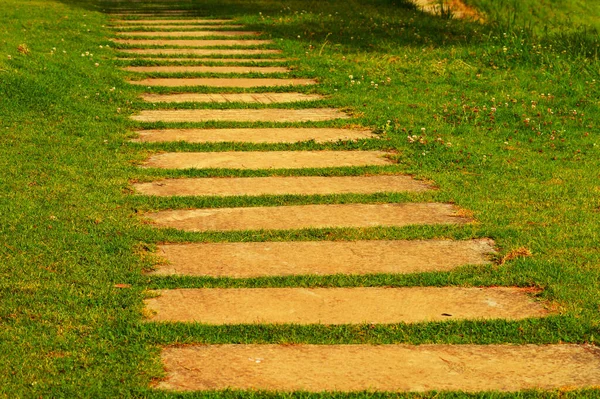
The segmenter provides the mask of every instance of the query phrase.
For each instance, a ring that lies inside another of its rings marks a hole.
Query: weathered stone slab
[[[226,152],[180,152],[164,153],[152,156],[144,165],[147,167],[168,169],[209,168],[244,169],[290,169],[313,168],[342,167],[376,165],[387,165],[393,163],[388,157],[390,153],[379,151],[252,151],[228,151]]]
[[[180,110],[143,110],[137,115],[132,116],[130,119],[141,122],[200,122],[217,121],[240,122],[297,122],[324,121],[349,118],[347,114],[337,109],[329,108],[289,109],[270,109],[225,109],[221,110],[213,109],[208,110],[204,109]]]
[[[128,66],[121,69],[132,72],[149,73],[241,73],[239,74],[248,73],[286,73],[291,71],[285,67],[253,66]]]
[[[114,25],[109,27],[116,30],[127,29],[153,29],[157,31],[167,29],[192,29],[196,30],[207,29],[211,30],[222,29],[235,29],[244,28],[244,25],[229,24],[225,25],[160,25],[138,25],[131,24],[127,25]]]
[[[455,320],[520,319],[544,316],[548,314],[541,302],[536,302],[530,295],[530,289],[512,288],[415,287],[404,288],[359,287],[355,288],[258,288],[226,289],[216,288],[159,290],[159,296],[145,300],[146,307],[152,314],[150,321],[195,322],[218,325],[233,324],[324,324],[328,325],[410,323]]]
[[[157,253],[169,263],[160,265],[150,274],[159,275],[181,275],[244,278],[299,275],[329,275],[342,274],[346,275],[387,274],[401,274],[440,271],[448,271],[464,265],[479,265],[489,263],[487,255],[494,253],[493,241],[485,239],[462,241],[440,240],[396,241],[352,241],[264,242],[213,243],[178,244],[160,245]]]
[[[219,142],[277,143],[293,143],[313,140],[318,143],[342,141],[351,141],[378,137],[368,130],[329,128],[239,128],[235,129],[167,129],[145,130],[138,131],[139,138],[131,141],[142,142],[160,142],[183,141],[196,143]]]
[[[131,61],[138,60],[151,61],[174,62],[187,62],[196,63],[201,65],[204,63],[262,63],[285,62],[288,61],[287,59],[275,58],[247,59],[249,58],[170,58],[141,57],[129,58],[121,57],[116,60],[125,61]]]
[[[193,93],[182,93],[180,94],[168,94],[164,95],[156,94],[145,94],[141,96],[145,101],[153,103],[179,103],[188,102],[211,103],[255,103],[264,104],[287,103],[306,101],[315,101],[324,99],[323,96],[316,94],[290,93],[226,93],[222,94],[216,93],[211,94]]]
[[[432,186],[403,175],[376,175],[372,176],[284,176],[237,178],[192,178],[166,179],[154,182],[133,184],[138,194],[160,196],[237,196],[284,195],[324,195],[357,193],[358,194],[368,194],[390,192],[417,192],[430,190]]]
[[[262,49],[186,49],[182,48],[178,49],[164,49],[158,48],[156,49],[119,49],[118,51],[122,53],[146,55],[200,55],[204,56],[215,55],[251,55],[274,54],[281,54],[282,50]]]
[[[497,391],[513,392],[537,389],[567,391],[572,389],[597,387],[600,383],[600,349],[591,345],[334,345],[202,345],[164,348],[161,357],[167,373],[167,378],[156,385],[158,389],[182,391],[223,390],[307,391],[312,392],[332,391],[349,392],[364,391],[413,392],[436,391],[464,391],[468,392]]]
[[[456,224],[469,223],[471,219],[458,215],[458,209],[451,204],[435,203],[397,203],[395,204],[375,204],[309,205],[266,207],[227,208],[178,210],[169,210],[150,213],[145,216],[157,226],[192,231],[284,230],[316,228],[359,228],[382,227],[398,227],[410,225],[443,224]]]
[[[300,86],[313,85],[319,83],[313,79],[295,79],[273,78],[147,78],[147,79],[128,81],[130,84],[143,86],[180,87],[199,86],[233,88],[231,87],[242,88],[270,87],[291,86]]]
[[[186,40],[168,39],[164,40],[158,39],[113,39],[112,41],[117,44],[138,45],[142,46],[145,45],[183,47],[195,47],[199,48],[225,46],[259,46],[273,43],[273,40],[248,39],[242,40],[224,39],[220,40],[216,39],[192,39]]]
[[[112,21],[113,23],[118,24],[150,24],[154,25],[169,24],[227,24],[233,21],[230,19],[117,19]]]
[[[191,37],[232,36],[255,36],[260,35],[260,32],[250,31],[216,31],[211,31],[134,31],[116,32],[116,35],[122,36],[139,37]]]

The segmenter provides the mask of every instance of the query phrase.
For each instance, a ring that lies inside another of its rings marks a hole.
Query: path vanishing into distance
[[[130,83],[148,89],[142,96],[148,108],[131,117],[139,126],[136,142],[166,149],[152,154],[141,167],[167,170],[282,171],[279,175],[171,178],[134,183],[136,195],[167,197],[307,196],[305,203],[268,206],[166,209],[141,216],[158,229],[167,228],[191,232],[284,231],[302,229],[356,229],[429,225],[464,225],[475,222],[468,211],[449,203],[419,202],[311,203],[310,196],[346,194],[421,193],[436,189],[435,182],[424,182],[399,174],[363,174],[360,168],[395,164],[395,154],[384,149],[328,150],[281,150],[281,144],[306,142],[327,143],[354,141],[380,142],[383,138],[366,127],[356,126],[347,111],[320,105],[327,97],[298,89],[319,86],[320,75],[309,79],[288,77],[294,63],[270,40],[234,20],[202,18],[190,12],[169,7],[169,3],[151,3],[144,12],[134,12],[127,2],[113,3],[111,22],[119,59],[129,64],[123,68],[133,76]],[[263,277],[396,274],[445,272],[466,265],[487,265],[495,252],[493,240],[442,240],[438,239],[376,240],[365,238],[353,241],[297,241],[158,243],[158,255],[164,259],[150,274],[158,278],[178,276],[228,278],[232,286],[219,288],[175,288],[156,290],[145,302],[148,323],[201,323],[210,325],[271,324],[322,325],[424,323],[451,320],[514,320],[552,316],[551,306],[536,298],[536,289],[512,287],[322,287],[236,288],[235,279]],[[245,390],[304,391],[412,391],[451,390],[471,392],[590,387],[600,383],[600,356],[596,347],[585,345],[523,345],[293,344],[194,344],[161,348],[165,375],[154,387],[166,391]],[[240,143],[241,151],[166,151],[174,141],[197,144]],[[355,174],[321,174],[320,169],[357,168]],[[349,121],[345,128],[326,125],[342,119]],[[261,145],[262,150],[243,150],[247,144]],[[286,174],[287,170],[307,170],[303,175]],[[321,127],[307,127],[314,122],[322,123]],[[292,109],[282,104],[298,104]]]

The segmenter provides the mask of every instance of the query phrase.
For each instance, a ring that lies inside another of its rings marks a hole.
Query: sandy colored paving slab
[[[441,240],[397,241],[352,241],[278,242],[205,243],[160,245],[157,253],[169,263],[160,265],[150,274],[159,275],[185,275],[219,277],[245,278],[298,275],[359,275],[385,273],[396,274],[417,273],[435,271],[447,271],[463,265],[477,265],[490,263],[486,255],[494,253],[493,242],[485,239],[462,241]]]
[[[285,230],[313,228],[358,228],[381,227],[397,227],[409,225],[444,224],[458,224],[470,222],[471,220],[458,214],[458,209],[451,204],[437,203],[401,203],[397,204],[368,204],[310,205],[265,207],[221,208],[161,211],[144,215],[158,227],[165,227],[191,231]]]
[[[249,58],[163,58],[147,57],[143,57],[129,58],[121,57],[116,60],[125,61],[131,61],[138,60],[151,61],[174,62],[191,62],[200,64],[208,62],[213,63],[259,63],[282,62],[287,62],[287,59],[275,58],[247,59]]]
[[[270,87],[291,86],[300,86],[313,85],[319,83],[313,79],[295,79],[273,78],[148,78],[140,80],[130,81],[127,82],[134,85],[149,86],[174,87],[205,86],[206,87],[223,87],[229,88],[233,87],[240,88]]]
[[[193,322],[216,325],[233,324],[325,324],[329,325],[350,324],[371,324],[408,323],[455,320],[509,319],[513,320],[545,316],[547,312],[541,302],[537,302],[531,297],[528,289],[511,288],[416,287],[404,288],[357,287],[353,288],[242,288],[224,289],[218,288],[196,289],[174,289],[157,291],[159,296],[145,300],[146,307],[152,315],[150,321]]]
[[[329,108],[289,109],[270,109],[234,109],[214,110],[196,109],[188,110],[184,109],[178,110],[143,110],[137,115],[132,116],[130,119],[141,122],[199,122],[216,121],[239,122],[297,122],[324,121],[349,118],[347,114],[337,109]]]
[[[354,391],[465,391],[469,392],[492,391],[518,391],[534,389],[551,390],[569,390],[575,388],[596,387],[600,385],[600,349],[590,345],[333,345],[202,345],[165,348],[161,355],[167,374],[166,378],[155,386],[160,389],[181,391],[234,389],[239,390],[304,391],[314,392],[331,391],[349,392]]]
[[[112,21],[113,23],[118,24],[150,24],[154,25],[169,24],[226,24],[232,21],[231,19],[117,19]]]
[[[144,130],[138,131],[139,138],[131,141],[140,142],[160,142],[183,141],[196,143],[219,142],[277,143],[293,143],[313,140],[318,143],[342,141],[351,141],[378,137],[368,130],[329,128],[239,128],[235,129],[166,129]]]
[[[154,182],[133,184],[138,194],[161,196],[230,196],[287,195],[324,195],[353,193],[366,194],[389,192],[419,192],[429,190],[431,186],[403,175],[376,175],[372,176],[333,176],[329,177],[317,176],[285,176],[238,178],[191,178],[167,179]]]
[[[255,36],[260,35],[260,32],[250,31],[170,31],[166,32],[156,31],[130,31],[128,32],[116,32],[116,35],[136,37],[194,37],[217,36]]]
[[[229,40],[225,39],[221,40],[180,40],[172,39],[168,40],[150,39],[113,39],[112,41],[117,44],[138,45],[163,45],[178,47],[176,46],[191,47],[200,47],[233,46],[259,46],[273,43],[273,40],[254,40],[250,39],[242,40]]]
[[[232,151],[222,152],[180,152],[164,153],[152,156],[148,160],[144,165],[146,167],[168,169],[183,169],[194,168],[198,169],[213,168],[244,169],[288,169],[311,168],[342,167],[377,165],[387,165],[393,162],[388,157],[390,153],[379,151],[326,151]]]
[[[251,55],[274,54],[281,54],[282,50],[256,49],[120,49],[117,51],[124,53],[146,55],[200,55],[204,56],[213,55]]]
[[[109,27],[116,30],[125,29],[132,29],[130,28],[139,29],[154,29],[158,31],[166,29],[191,29],[198,30],[207,29],[211,30],[218,29],[235,29],[244,28],[244,25],[229,24],[225,25],[160,25],[136,25],[131,24],[127,25],[114,25]]]
[[[128,66],[121,69],[132,72],[153,73],[264,73],[286,73],[291,71],[285,67],[253,66]]]
[[[185,93],[180,94],[169,94],[165,95],[155,94],[146,94],[142,95],[143,100],[153,103],[176,103],[189,102],[212,103],[233,103],[235,102],[246,103],[273,104],[278,103],[289,103],[305,101],[317,101],[325,98],[317,94],[289,93],[227,93],[221,94],[217,93],[211,94]]]

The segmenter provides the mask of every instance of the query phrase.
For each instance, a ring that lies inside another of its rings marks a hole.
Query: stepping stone
[[[130,81],[127,82],[134,85],[149,86],[173,87],[206,86],[204,87],[241,88],[271,87],[290,86],[300,86],[313,85],[319,83],[313,79],[295,79],[273,78],[148,78],[140,80]]]
[[[197,47],[237,46],[259,46],[273,43],[273,40],[255,40],[251,39],[237,40],[197,40],[192,39],[188,40],[183,40],[169,39],[165,40],[145,39],[113,39],[112,41],[117,44],[138,45],[170,46]]]
[[[121,69],[132,72],[155,73],[237,73],[286,73],[291,71],[288,68],[284,67],[270,67],[248,66],[130,66]]]
[[[495,252],[490,239],[462,241],[438,240],[418,241],[353,241],[267,242],[173,244],[159,246],[157,254],[166,259],[169,263],[158,265],[157,270],[148,274],[159,275],[177,275],[246,278],[300,275],[333,275],[337,274],[360,275],[385,273],[390,274],[399,274],[448,271],[460,266],[488,264],[487,255]]]
[[[150,24],[154,25],[167,24],[226,24],[233,21],[230,19],[133,19],[129,20],[120,19],[111,21],[116,24],[118,23],[123,24]]]
[[[276,391],[339,392],[386,391],[390,392],[461,391],[473,393],[485,391],[515,392],[529,390],[566,390],[596,387],[600,384],[600,349],[592,345],[349,345],[271,345],[267,344],[255,345],[226,344],[222,345],[194,345],[164,348],[161,355],[167,377],[158,383],[156,389],[182,391],[225,390]]]
[[[326,195],[355,193],[360,194],[368,194],[390,192],[418,192],[430,190],[431,186],[403,175],[376,175],[374,176],[309,176],[230,178],[190,178],[168,179],[147,183],[138,183],[133,186],[139,194],[159,196],[232,196],[289,195]]]
[[[139,29],[153,29],[159,31],[166,29],[196,29],[194,30],[208,29],[212,30],[217,29],[236,29],[243,28],[246,26],[237,24],[219,25],[133,25],[113,25],[109,28],[120,30],[121,29],[132,29],[130,28]]]
[[[261,34],[260,32],[250,31],[171,31],[167,32],[155,31],[132,31],[128,32],[116,32],[116,35],[126,36],[149,37],[194,37],[217,36],[256,36]]]
[[[211,55],[251,55],[274,54],[281,54],[282,50],[254,49],[162,49],[159,48],[155,49],[118,49],[119,52],[131,54],[152,55],[200,55],[204,56]]]
[[[531,289],[515,288],[412,287],[406,288],[357,287],[353,288],[241,288],[225,289],[219,288],[158,290],[159,296],[144,300],[147,309],[152,315],[149,321],[160,322],[193,322],[215,325],[256,324],[323,324],[327,325],[412,323],[457,320],[521,319],[547,316],[548,312],[544,308],[543,304],[530,297]]]
[[[387,157],[390,153],[379,151],[242,151],[229,151],[227,152],[180,152],[164,153],[152,156],[148,160],[144,165],[146,167],[168,169],[185,169],[194,168],[198,169],[211,168],[242,169],[290,169],[313,168],[342,167],[377,165],[388,165],[393,162]]]
[[[287,62],[287,59],[266,58],[258,59],[236,58],[227,58],[223,59],[213,58],[159,58],[147,57],[125,58],[121,57],[116,60],[123,61],[132,61],[136,60],[151,61],[176,62],[188,62],[203,63],[207,62],[216,63],[259,63],[282,62]]]
[[[193,143],[226,142],[269,143],[293,143],[313,140],[317,143],[344,141],[350,141],[379,137],[367,130],[362,130],[331,128],[239,128],[237,129],[167,129],[145,130],[138,131],[139,138],[131,141],[140,142],[161,142],[184,141]]]
[[[458,215],[458,209],[451,204],[435,203],[400,203],[396,204],[362,204],[306,205],[265,207],[220,208],[181,210],[166,210],[145,215],[157,226],[198,232],[217,231],[270,230],[288,230],[299,229],[396,227],[411,225],[450,224],[462,224],[470,222],[469,218]]]
[[[130,119],[141,122],[204,122],[213,121],[236,122],[304,122],[327,121],[337,119],[345,119],[350,117],[339,109],[329,108],[288,109],[226,109],[220,110],[216,109],[168,110],[146,110],[142,111],[137,115],[132,116]]]
[[[169,94],[165,95],[155,94],[146,94],[142,95],[143,100],[152,103],[179,103],[188,102],[211,103],[232,103],[236,102],[245,103],[258,103],[262,104],[285,103],[289,103],[305,101],[314,101],[323,100],[325,97],[315,94],[291,93],[239,93],[211,94],[184,93],[182,94]]]

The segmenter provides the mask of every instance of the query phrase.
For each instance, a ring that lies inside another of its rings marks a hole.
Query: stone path
[[[279,123],[352,121],[342,110],[309,106],[290,110],[277,104],[323,99],[320,95],[293,92],[295,85],[317,85],[316,79],[216,78],[146,78],[147,73],[286,73],[289,69],[275,66],[211,66],[211,62],[224,63],[264,63],[285,61],[278,49],[258,49],[271,41],[218,39],[229,36],[261,36],[260,32],[249,32],[236,20],[192,18],[181,14],[123,14],[112,25],[122,39],[114,39],[123,60],[141,59],[153,62],[188,62],[194,65],[127,66],[123,69],[143,76],[128,83],[150,88],[142,97],[150,107],[131,118],[139,125],[137,143],[256,143],[271,144],[310,141],[317,143],[379,139],[366,128],[304,127],[282,127]],[[581,345],[248,345],[233,344],[165,347],[161,355],[168,375],[156,388],[176,391],[238,389],[293,391],[424,391],[428,390],[505,391],[582,387],[600,384],[600,353],[596,347]],[[160,290],[145,301],[149,322],[205,323],[210,325],[259,324],[358,324],[423,323],[437,321],[541,318],[552,314],[544,302],[535,299],[538,290],[512,287],[381,287],[275,288],[177,288]],[[166,260],[149,275],[176,276],[241,279],[295,276],[367,275],[447,272],[466,265],[486,265],[495,250],[492,240],[362,240],[350,241],[296,241],[163,243],[157,253]],[[155,153],[142,166],[147,168],[219,171],[261,170],[265,177],[205,177],[166,179],[134,184],[136,194],[166,197],[233,197],[424,193],[434,188],[409,176],[382,174],[350,176],[288,176],[268,175],[271,169],[288,173],[309,169],[392,165],[395,155],[382,151],[274,151],[187,151]],[[360,236],[362,229],[446,224],[459,228],[474,221],[458,206],[446,203],[418,202],[371,203],[367,198],[360,203],[261,206],[167,209],[143,215],[153,226],[193,232],[228,232],[252,230],[351,229]],[[262,108],[207,109],[200,104],[256,103]],[[230,93],[230,87],[279,87],[271,93]],[[174,109],[174,103],[197,103],[196,109]],[[194,87],[195,93],[182,93],[181,87]],[[152,87],[163,87],[160,95],[151,92]],[[223,122],[241,124],[235,127],[221,126]],[[193,124],[181,129],[171,123]],[[237,58],[197,58],[223,55]]]

